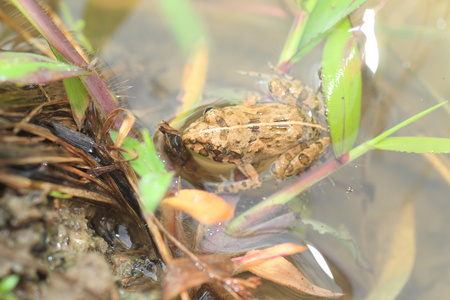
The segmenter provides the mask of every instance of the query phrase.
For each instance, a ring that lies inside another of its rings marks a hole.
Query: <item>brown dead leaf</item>
[[[277,257],[256,265],[253,264],[241,266],[241,268],[245,269],[260,277],[295,289],[307,294],[319,297],[338,298],[344,294],[334,292],[317,286],[308,281],[298,269],[283,257]]]
[[[204,283],[212,281],[216,275],[223,277],[230,277],[234,270],[234,265],[229,257],[217,255],[206,255],[199,257],[201,261],[208,266],[209,269],[214,272],[214,275],[209,273],[191,259],[189,258],[182,258],[176,259],[167,265],[166,274],[164,280],[163,295],[163,299],[172,299],[180,293],[189,289],[200,285]]]
[[[198,190],[184,189],[179,191],[176,196],[163,199],[160,204],[168,206],[182,211],[188,214],[201,223],[206,225],[210,225],[218,223],[233,217],[234,210],[233,206],[229,204],[222,198],[214,194],[204,191]]]
[[[307,247],[291,243],[284,243],[271,247],[261,250],[252,250],[248,251],[245,255],[241,257],[237,257],[232,259],[237,264],[241,265],[240,268],[245,268],[250,266],[257,265],[272,259],[279,257],[295,254],[303,251],[307,249]]]

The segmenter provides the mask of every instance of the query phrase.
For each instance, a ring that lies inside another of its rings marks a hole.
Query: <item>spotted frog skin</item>
[[[240,171],[250,179],[235,183],[233,189],[237,190],[261,186],[261,179],[254,166],[260,162],[271,158],[275,159],[271,167],[271,177],[282,180],[300,173],[307,169],[320,155],[330,143],[329,137],[322,137],[326,132],[326,124],[320,124],[314,116],[323,114],[324,110],[318,103],[317,98],[310,88],[304,87],[299,81],[273,77],[268,84],[271,95],[276,102],[263,103],[253,99],[243,104],[231,106],[206,108],[202,116],[189,125],[183,132],[181,136],[182,144],[188,149],[200,155],[217,162],[235,164]]]

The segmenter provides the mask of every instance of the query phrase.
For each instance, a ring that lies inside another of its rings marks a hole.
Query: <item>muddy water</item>
[[[308,208],[310,218],[336,229],[344,228],[350,237],[341,240],[332,234],[321,234],[300,221],[289,237],[293,242],[307,242],[317,247],[327,259],[337,277],[336,282],[348,295],[344,299],[365,299],[377,284],[385,266],[406,272],[406,284],[397,299],[442,299],[449,292],[450,272],[450,237],[447,229],[450,225],[449,183],[438,170],[436,165],[449,167],[449,156],[412,154],[372,151],[311,188],[302,197]],[[367,140],[407,118],[437,103],[437,95],[447,99],[450,92],[450,59],[448,53],[450,46],[450,4],[446,1],[397,1],[391,0],[384,4],[375,16],[375,36],[378,44],[365,49],[363,108],[358,143]],[[155,1],[147,0],[129,4],[125,7],[108,7],[80,2],[79,6],[71,8],[77,18],[86,18],[87,34],[93,41],[100,57],[120,75],[115,81],[117,88],[148,128],[154,131],[159,120],[173,117],[175,109],[179,104],[176,99],[186,58],[172,35],[168,25]],[[276,63],[293,19],[293,10],[287,1],[193,1],[195,12],[207,33],[211,44],[205,102],[238,95],[244,90],[260,90],[255,78],[239,75],[236,70],[270,72],[267,62]],[[449,137],[449,110],[448,106],[400,130],[399,136]],[[320,67],[321,45],[295,66],[294,75],[315,89],[319,83],[317,74]],[[323,273],[310,256],[299,260],[312,268],[309,275],[328,288],[336,287],[334,282]],[[366,9],[375,8],[379,3],[371,1],[352,16],[355,25],[361,21]],[[269,284],[257,295],[273,295],[277,298],[279,287]],[[283,297],[297,297],[290,291],[283,291]],[[361,47],[366,43],[361,35]],[[379,62],[373,61],[378,52]],[[245,199],[241,197],[242,205],[246,206]],[[388,276],[389,281],[399,283]]]

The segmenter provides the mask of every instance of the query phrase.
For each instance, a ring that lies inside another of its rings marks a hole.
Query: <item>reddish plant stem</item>
[[[49,16],[45,12],[43,8],[34,0],[16,0],[16,3],[22,7],[28,15],[27,17],[32,24],[36,26],[39,31],[52,47],[58,51],[69,62],[77,66],[90,71],[92,75],[80,76],[86,88],[98,104],[98,105],[106,116],[110,114],[113,110],[117,108],[117,103],[112,93],[93,67],[87,62],[82,57]],[[123,119],[123,117],[119,115],[116,120],[115,127],[118,130]]]

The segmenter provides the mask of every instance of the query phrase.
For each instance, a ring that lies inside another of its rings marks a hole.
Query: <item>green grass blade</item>
[[[346,18],[336,25],[333,31],[328,38],[324,50],[322,62],[323,85],[328,114],[328,122],[333,145],[334,152],[337,158],[347,152],[352,148],[357,136],[359,125],[361,105],[361,92],[362,88],[361,65],[356,42],[353,35],[349,30],[352,28],[349,20]]]
[[[89,105],[90,99],[87,92],[85,87],[80,79],[81,78],[71,78],[67,79],[64,79],[63,82],[66,92],[68,96],[71,107],[74,120],[76,122],[78,129],[81,129],[85,119],[85,112]]]
[[[34,0],[10,0],[20,11],[33,26],[48,42],[54,48],[70,63],[84,69],[91,71],[91,74],[80,77],[92,97],[96,102],[106,116],[110,114],[117,106],[115,95],[109,89],[103,80],[92,67],[79,53],[38,3]],[[119,128],[123,120],[122,116],[118,115],[115,124],[115,128]]]
[[[295,19],[287,38],[279,60],[279,65],[283,63],[291,60],[296,54],[298,50],[305,28],[310,14],[316,4],[317,0],[312,0],[314,1],[301,2],[301,4],[298,4],[299,8]]]
[[[365,2],[367,0],[323,0],[319,1],[307,1],[306,7],[299,6],[307,17],[302,22],[301,26],[295,23],[294,26],[289,35],[285,46],[280,57],[280,63],[290,61],[294,63],[298,61],[316,45],[327,35],[329,30],[334,26],[342,19],[350,14],[354,10]]]
[[[379,143],[393,133],[411,123],[418,119],[443,106],[449,102],[445,101],[434,106],[411,117],[397,125],[387,130],[376,137],[356,147],[349,152],[349,161],[352,161],[364,154],[369,150],[376,147],[375,146]]]
[[[89,105],[90,101],[87,90],[86,89],[80,78],[75,77],[73,78],[64,79],[63,82],[70,103],[73,116],[74,120],[77,126],[80,131],[85,119],[85,112]],[[69,63],[54,47],[50,46],[57,60],[63,63]]]
[[[386,138],[372,146],[376,148],[376,149],[393,151],[413,153],[450,153],[450,139],[446,138],[417,137],[392,137],[390,138]]]
[[[43,84],[67,78],[90,74],[90,72],[82,68],[74,66],[70,64],[59,62],[53,59],[43,56],[35,54],[18,52],[0,52],[0,83],[29,84]]]

